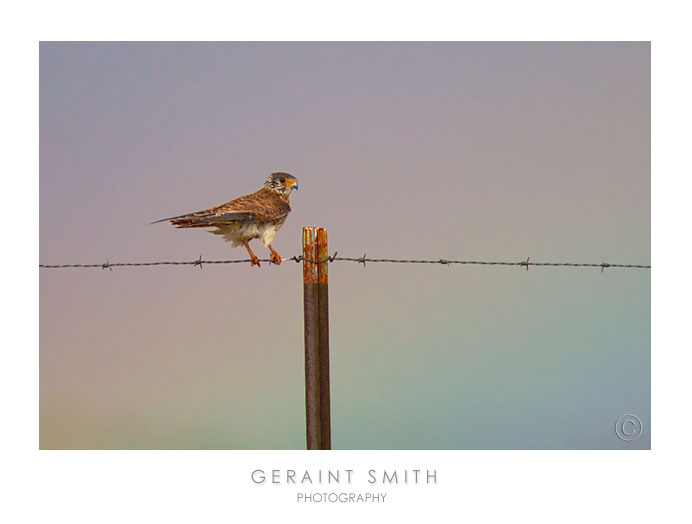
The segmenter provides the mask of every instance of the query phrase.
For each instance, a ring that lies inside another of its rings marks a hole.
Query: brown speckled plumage
[[[290,211],[289,198],[291,191],[298,188],[297,179],[287,173],[275,172],[270,175],[262,188],[255,192],[205,210],[159,220],[153,223],[167,221],[178,228],[214,228],[211,233],[221,235],[235,247],[239,245],[245,246],[251,258],[251,266],[261,265],[249,246],[249,241],[258,237],[271,251],[270,261],[279,265],[282,259],[272,246],[272,242],[278,230],[284,223]]]

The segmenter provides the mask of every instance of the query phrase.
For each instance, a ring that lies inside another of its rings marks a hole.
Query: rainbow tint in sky
[[[291,196],[292,212],[273,245],[285,257],[299,255],[302,226],[326,227],[330,252],[345,256],[446,259],[650,264],[650,43],[42,43],[40,47],[40,261],[44,264],[246,258],[246,253],[201,230],[178,230],[153,220],[209,207],[258,189],[270,171],[288,171],[300,180],[300,191]],[[637,269],[540,268],[332,263],[329,268],[333,448],[348,449],[650,449],[650,271]],[[235,264],[226,266],[40,270],[40,448],[138,448],[297,449],[305,448],[302,276],[301,265],[288,261],[279,266]],[[629,442],[617,437],[614,423],[626,413],[642,420],[642,436]],[[263,259],[269,254],[256,240],[252,247]]]

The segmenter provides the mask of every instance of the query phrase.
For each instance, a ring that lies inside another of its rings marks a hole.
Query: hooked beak
[[[298,185],[297,180],[296,182],[295,180],[291,186],[290,185],[291,189],[298,190]]]

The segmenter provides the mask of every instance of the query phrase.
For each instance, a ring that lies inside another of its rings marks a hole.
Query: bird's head
[[[273,172],[267,179],[264,185],[269,188],[287,197],[288,197],[293,189],[297,190],[298,186],[297,179],[288,173],[282,172]]]

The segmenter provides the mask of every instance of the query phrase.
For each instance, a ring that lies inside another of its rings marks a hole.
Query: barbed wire
[[[523,267],[528,271],[529,267],[583,267],[600,268],[602,273],[604,269],[611,268],[640,269],[651,269],[651,265],[623,264],[616,264],[604,262],[598,263],[552,262],[531,262],[529,257],[525,260],[513,262],[509,261],[454,260],[446,259],[402,259],[368,258],[366,253],[361,257],[338,257],[336,251],[333,255],[318,261],[306,259],[301,255],[282,259],[282,262],[293,261],[297,263],[304,262],[316,264],[339,262],[352,262],[361,264],[365,267],[366,263],[422,264],[504,266],[516,266]],[[143,262],[111,263],[107,260],[105,263],[95,264],[69,264],[55,265],[39,264],[39,268],[46,269],[89,268],[111,269],[115,267],[138,267],[190,265],[202,269],[203,265],[250,263],[251,259],[223,260],[203,260],[201,256],[197,259],[190,261],[165,261]],[[259,262],[274,263],[269,259],[259,259]]]

